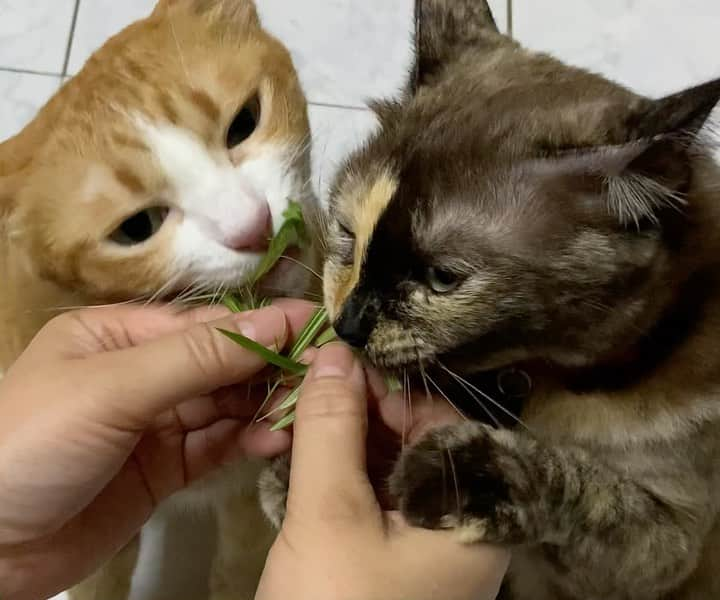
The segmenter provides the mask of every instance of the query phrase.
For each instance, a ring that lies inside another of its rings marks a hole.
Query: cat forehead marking
[[[354,258],[352,268],[344,270],[339,282],[335,302],[337,311],[342,306],[359,282],[366,254],[377,224],[392,200],[399,186],[398,179],[387,169],[382,171],[374,178],[358,182],[357,180],[351,183],[351,189],[340,193],[345,202],[338,209],[351,219],[355,238]]]

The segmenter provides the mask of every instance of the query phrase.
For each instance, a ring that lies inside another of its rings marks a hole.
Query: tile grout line
[[[351,110],[363,112],[367,112],[371,110],[365,106],[349,105],[345,105],[327,102],[323,102],[315,101],[308,100],[308,104],[314,106],[326,108],[333,108]]]
[[[0,66],[0,73],[4,72],[30,75],[46,77],[60,78],[64,77],[62,73],[24,69],[9,67],[4,67]],[[360,112],[370,112],[370,108],[354,105],[347,105],[325,102],[308,101],[308,105],[324,108],[329,108],[345,110],[350,110]]]
[[[47,77],[52,77],[59,78],[63,76],[60,73],[45,71],[34,70],[9,67],[4,67],[0,66],[0,72],[4,72],[20,74],[26,74]]]
[[[507,15],[507,32],[510,37],[514,37],[514,27],[513,0],[507,0],[507,9],[506,7]]]
[[[68,75],[68,71],[74,39],[80,4],[80,0],[75,0],[75,4],[70,28],[61,77],[64,77]]]

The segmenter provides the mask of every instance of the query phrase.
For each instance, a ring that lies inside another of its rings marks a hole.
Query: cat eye
[[[134,246],[145,242],[154,236],[160,229],[164,223],[169,212],[168,208],[164,207],[152,207],[139,212],[125,220],[108,238],[113,242],[122,246]]]
[[[355,240],[355,233],[347,227],[341,223],[339,221],[338,223],[338,227],[341,235],[346,238]]]
[[[455,290],[460,285],[462,278],[457,274],[450,271],[435,267],[429,267],[426,273],[426,277],[427,283],[432,290],[439,294],[445,294]]]
[[[338,222],[339,236],[337,251],[342,265],[348,266],[353,264],[354,258],[356,236],[350,229]]]
[[[234,148],[250,138],[256,130],[260,120],[261,109],[259,98],[255,96],[242,107],[233,120],[228,130],[226,141],[227,148],[230,149]]]

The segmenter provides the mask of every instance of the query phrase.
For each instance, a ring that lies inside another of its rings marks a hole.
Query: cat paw
[[[274,527],[279,530],[285,518],[290,476],[290,455],[275,459],[261,474],[259,481],[259,494],[262,510]]]
[[[462,541],[467,543],[484,542],[511,542],[518,536],[519,508],[511,502],[512,485],[506,470],[512,467],[515,459],[507,444],[496,440],[498,434],[507,438],[513,434],[507,431],[501,433],[478,423],[466,423],[461,425],[437,430],[428,435],[416,445],[405,451],[391,478],[390,490],[406,520],[412,525],[428,529],[450,529],[459,531]]]

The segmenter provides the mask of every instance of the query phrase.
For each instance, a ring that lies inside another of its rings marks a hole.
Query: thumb
[[[188,328],[125,350],[98,354],[78,361],[83,373],[82,381],[88,396],[103,398],[102,406],[116,421],[119,414],[128,417],[127,428],[142,430],[159,414],[192,397],[211,393],[220,388],[244,382],[264,368],[266,364],[260,356],[236,344],[220,333],[219,329],[236,331],[266,347],[282,348],[288,339],[288,325],[285,313],[278,308],[271,307],[258,311],[231,315],[219,321],[196,324]]]
[[[356,524],[361,516],[379,516],[379,508],[366,471],[366,444],[368,424],[365,374],[362,365],[349,348],[342,344],[330,344],[319,351],[303,384],[297,407],[294,435],[290,489],[288,499],[288,516],[301,515],[303,520],[322,517],[323,521],[340,519]]]

